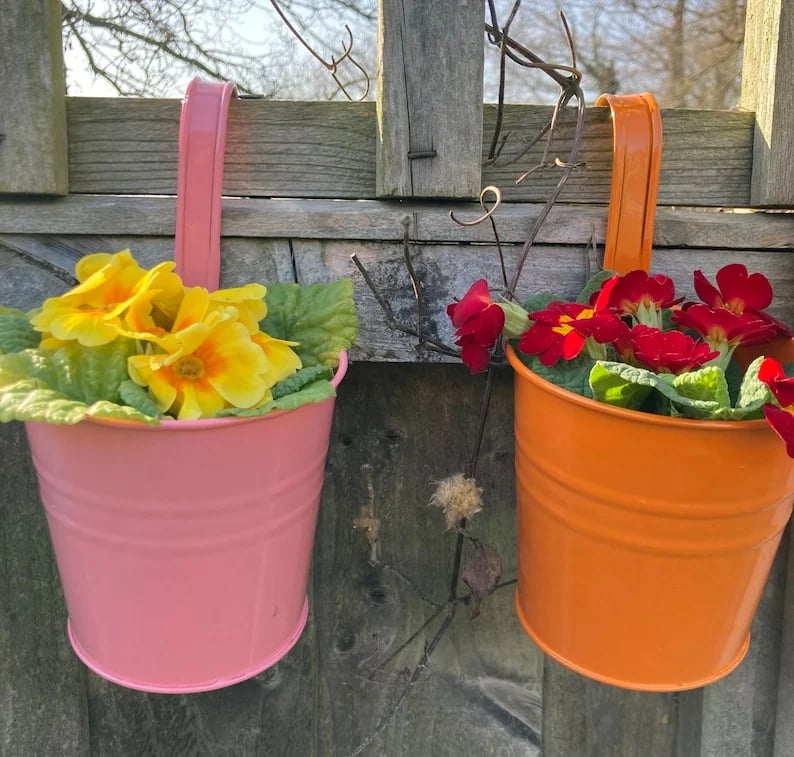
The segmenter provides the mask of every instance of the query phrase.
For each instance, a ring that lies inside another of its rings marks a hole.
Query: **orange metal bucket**
[[[508,347],[508,358],[515,371],[515,437],[516,441],[518,577],[516,608],[522,626],[544,651],[568,667],[589,677],[630,689],[670,691],[699,687],[725,676],[740,663],[748,648],[750,626],[794,499],[794,463],[765,421],[725,422],[676,419],[620,409],[573,394],[534,375]]]

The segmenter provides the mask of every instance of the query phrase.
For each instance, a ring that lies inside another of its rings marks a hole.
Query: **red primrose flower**
[[[456,343],[461,349],[461,360],[473,374],[487,370],[492,349],[501,335],[505,320],[504,311],[490,297],[487,281],[481,278],[475,282],[459,302],[448,305],[447,314],[455,328]]]

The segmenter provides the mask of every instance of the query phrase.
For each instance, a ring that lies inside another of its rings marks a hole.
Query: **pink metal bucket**
[[[295,645],[308,619],[307,584],[334,405],[331,399],[260,417],[163,422],[158,428],[130,422],[88,420],[72,426],[26,423],[27,432],[69,614],[68,631],[73,648],[87,666],[105,678],[130,688],[161,693],[199,692],[224,687],[256,675],[281,659]],[[223,158],[223,130],[230,87],[192,82],[193,114],[183,112],[180,140],[180,194],[176,257],[184,278],[192,265],[191,283],[217,286],[220,189],[217,148]],[[208,203],[218,211],[204,213],[192,227],[184,211],[184,152],[217,170],[199,172],[214,188]],[[202,137],[211,148],[200,152],[185,150],[186,129],[197,109],[208,126]],[[344,352],[332,383],[338,387],[348,367]],[[193,239],[192,247],[180,247],[180,237]]]

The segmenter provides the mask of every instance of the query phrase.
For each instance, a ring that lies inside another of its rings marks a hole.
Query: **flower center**
[[[204,371],[203,361],[193,356],[187,356],[179,359],[174,365],[173,370],[179,376],[186,379],[198,379],[203,375]]]

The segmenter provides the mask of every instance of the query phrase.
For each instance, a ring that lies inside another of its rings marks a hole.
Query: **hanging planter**
[[[220,266],[220,213],[226,114],[233,87],[192,81],[188,88],[181,120],[176,249],[176,277],[168,263],[144,272],[127,252],[87,257],[78,264],[78,287],[30,316],[10,311],[0,312],[0,337],[15,328],[19,349],[10,349],[7,336],[0,359],[0,420],[24,420],[69,614],[68,631],[73,648],[87,666],[109,680],[134,689],[166,693],[206,691],[234,684],[271,667],[295,645],[307,621],[307,584],[336,391],[345,374],[355,323],[350,281],[312,287],[272,284],[217,291]],[[100,307],[91,298],[128,286],[129,298]],[[110,342],[86,349],[86,344],[108,333]]]
[[[706,685],[726,675],[740,663],[748,648],[750,627],[794,499],[794,463],[765,421],[717,422],[664,417],[610,406],[569,392],[535,375],[508,346],[508,358],[515,371],[515,437],[516,443],[518,582],[515,607],[523,627],[545,652],[577,672],[615,685],[636,689],[670,691]]]
[[[573,670],[600,681],[636,690],[675,691],[702,686],[724,677],[740,663],[749,647],[749,630],[794,499],[794,378],[787,378],[780,362],[792,356],[792,330],[764,312],[772,300],[772,287],[762,274],[749,274],[742,264],[728,264],[716,274],[717,287],[696,270],[695,289],[702,302],[683,302],[666,275],[648,275],[661,153],[661,123],[654,99],[647,95],[601,98],[612,108],[615,151],[604,266],[574,303],[539,294],[523,304],[491,301],[486,281],[476,282],[462,300],[449,308],[464,361],[475,371],[483,369],[499,336],[508,337],[507,357],[514,371],[518,574],[516,608],[521,625],[545,652]]]

